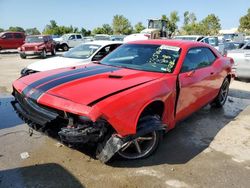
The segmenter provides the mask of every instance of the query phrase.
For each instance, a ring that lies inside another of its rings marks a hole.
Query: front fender
[[[137,123],[140,117],[140,115],[147,105],[154,101],[159,100],[163,101],[166,105],[170,101],[172,101],[172,93],[175,92],[175,83],[171,80],[167,81],[163,79],[158,80],[144,84],[134,88],[125,91],[109,98],[96,104],[98,108],[103,115],[105,119],[109,122],[119,135],[124,136],[129,135],[137,133],[136,132]]]

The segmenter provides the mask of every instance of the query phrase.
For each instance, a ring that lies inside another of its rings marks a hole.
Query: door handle
[[[188,77],[192,77],[194,75],[195,71],[196,70],[192,70],[190,71],[185,75]]]

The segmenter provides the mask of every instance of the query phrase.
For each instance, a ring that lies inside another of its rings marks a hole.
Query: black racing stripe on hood
[[[61,85],[78,79],[85,78],[91,76],[108,72],[119,70],[121,68],[111,67],[106,67],[102,69],[98,69],[86,72],[81,72],[77,74],[76,74],[61,78],[62,79],[57,79],[47,83],[48,84],[42,85],[43,86],[37,88],[30,96],[30,98],[37,100],[43,93],[49,90]]]
[[[57,78],[64,77],[70,75],[75,74],[86,71],[95,70],[101,67],[99,66],[88,66],[90,67],[86,67],[72,70],[63,72],[46,77],[36,81],[32,83],[25,88],[22,93],[26,96],[29,91],[34,88],[38,87],[40,85],[55,79]]]
[[[153,80],[151,80],[144,82],[128,87],[114,92],[110,94],[104,96],[98,99],[93,101],[86,106],[88,106],[92,107],[93,106],[99,102],[103,100],[105,100],[105,99],[117,94],[122,92],[133,88],[144,84],[152,81],[155,80],[154,78]]]

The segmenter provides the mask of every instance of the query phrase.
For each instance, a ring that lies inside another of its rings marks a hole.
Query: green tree
[[[56,22],[55,20],[50,20],[50,24],[47,24],[44,29],[43,32],[45,34],[52,34],[59,35],[64,34],[60,32],[59,27]]]
[[[80,33],[84,36],[90,36],[91,35],[91,31],[89,30],[84,29],[86,28],[81,28]]]
[[[169,30],[169,35],[172,36],[177,30],[178,29],[177,22],[179,22],[180,18],[179,19],[178,12],[176,11],[174,11],[170,13],[170,16],[168,24]]]
[[[138,22],[134,27],[134,31],[135,33],[139,33],[143,30],[145,29],[145,28],[142,23],[143,22]]]
[[[14,27],[10,26],[12,27],[9,27],[8,31],[19,32],[25,32],[25,30],[21,27],[18,26]]]
[[[4,29],[2,28],[0,28],[0,32],[4,32]]]
[[[35,27],[36,28],[27,28],[25,31],[26,35],[37,35],[41,34],[39,30]]]
[[[172,13],[171,11],[169,18],[165,15],[162,15],[162,19],[167,21],[167,25],[168,35],[171,37],[178,29],[177,22],[179,22],[180,18],[179,19],[178,13],[177,11],[173,11]]]
[[[92,30],[92,35],[101,34],[105,34],[105,32],[103,28],[104,27],[97,27]]]
[[[102,27],[98,27],[93,29],[92,33],[93,35],[98,34],[105,34],[112,35],[113,33],[112,27],[108,24],[103,24]]]
[[[72,25],[68,27],[66,26],[58,26],[56,22],[54,21],[56,20],[51,20],[49,25],[48,23],[47,25],[46,25],[43,31],[44,34],[48,34],[53,35],[51,34],[58,35],[62,35],[68,33],[80,33],[79,29],[77,27],[73,27]]]
[[[209,15],[200,22],[200,24],[202,28],[203,33],[201,34],[206,35],[214,35],[218,34],[220,29],[221,29],[220,20],[218,17],[219,16],[213,15],[215,14],[211,14]]]
[[[127,35],[132,33],[133,29],[128,19],[126,18],[122,15],[115,15],[113,18],[112,26],[113,28],[114,34],[123,34]]]
[[[196,22],[197,20],[197,19],[194,13],[186,11],[183,16],[184,16],[184,21],[183,26],[181,30],[181,34],[186,35],[188,35],[199,34],[201,26],[200,24]]]
[[[246,15],[242,16],[239,21],[240,23],[238,30],[247,34],[248,35],[250,35],[250,8],[249,8]]]
[[[113,30],[111,26],[108,24],[103,24],[102,26],[104,30],[105,34],[112,35],[113,34]]]

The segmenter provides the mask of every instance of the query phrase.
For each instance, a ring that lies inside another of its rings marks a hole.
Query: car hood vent
[[[109,75],[109,78],[120,79],[124,77],[120,75]]]

